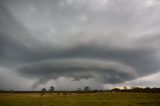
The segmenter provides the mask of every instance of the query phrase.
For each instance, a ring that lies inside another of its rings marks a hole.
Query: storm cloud
[[[58,82],[60,78],[65,85],[66,78],[71,83],[79,82],[83,85],[93,86],[93,82],[99,83],[95,86],[101,88],[105,84],[116,84],[134,80],[153,74],[158,73],[160,69],[159,62],[160,64],[160,30],[159,32],[160,24],[160,1],[158,0],[113,0],[67,0],[29,0],[25,1],[17,0],[1,0],[0,3],[0,68],[1,75],[10,76],[9,72],[15,73],[13,79],[15,83],[19,83],[19,86],[24,86],[16,79],[20,78],[29,81],[28,88],[32,89],[40,87],[42,83],[47,85],[50,81],[54,82],[50,85],[55,85],[60,89]],[[1,84],[10,82],[9,78],[4,80],[0,81],[0,88],[9,88],[9,85]],[[75,87],[71,86],[71,88],[80,87],[76,84]],[[88,80],[88,84],[84,82]],[[12,84],[10,88],[13,88]]]
[[[136,77],[136,72],[132,68],[118,63],[103,61],[104,60],[99,61],[95,60],[75,59],[68,59],[64,60],[57,60],[44,62],[23,66],[19,71],[25,75],[32,77],[39,77],[41,81],[42,80],[56,79],[60,77],[60,76],[65,77],[73,78],[73,80],[87,79],[92,78],[96,78],[104,82],[105,83],[116,83],[121,82],[132,79]]]

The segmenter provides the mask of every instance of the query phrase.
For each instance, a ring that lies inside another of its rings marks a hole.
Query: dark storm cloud
[[[1,0],[0,7],[0,67],[3,67],[15,72],[19,75],[24,77],[24,79],[33,78],[34,86],[36,87],[53,79],[56,81],[61,77],[71,78],[73,81],[77,81],[93,79],[97,81],[101,84],[110,83],[120,83],[126,81],[135,79],[140,77],[158,72],[160,59],[160,50],[159,46],[160,38],[160,21],[158,17],[160,16],[159,11],[159,0],[130,0],[132,1],[124,0],[101,0],[103,1],[95,0],[38,0],[29,0],[25,1],[19,0]],[[3,70],[0,74],[5,74]],[[1,80],[0,84],[3,83]]]
[[[90,78],[96,77],[100,75],[102,78],[104,82],[113,83],[121,82],[127,80],[132,79],[136,77],[136,72],[131,68],[122,64],[118,63],[111,62],[100,60],[93,59],[95,60],[89,59],[66,59],[64,60],[56,60],[44,62],[37,63],[24,66],[19,70],[21,74],[32,77],[39,77],[45,80],[46,79],[48,80],[54,78],[52,79],[56,79],[61,76],[66,77],[70,77],[74,79],[75,80],[79,80],[85,78],[87,79]]]

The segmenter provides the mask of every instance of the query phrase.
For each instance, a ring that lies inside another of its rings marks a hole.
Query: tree
[[[142,92],[143,90],[144,89],[139,87],[135,87],[131,90],[133,90],[133,92]]]
[[[147,92],[151,92],[151,88],[149,87],[147,87],[143,89],[145,90],[143,91]]]
[[[54,87],[52,85],[49,90],[51,94],[52,95],[54,91]]]
[[[41,95],[44,95],[46,93],[46,89],[44,87],[41,91]]]
[[[127,87],[122,88],[125,90],[127,90]]]
[[[84,91],[90,91],[90,87],[86,86],[84,89]]]
[[[112,91],[115,92],[120,92],[120,89],[118,88],[113,88]]]

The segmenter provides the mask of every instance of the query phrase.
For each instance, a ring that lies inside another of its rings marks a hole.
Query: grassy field
[[[61,95],[53,94],[54,95],[47,94],[43,96],[42,96],[38,93],[30,93],[22,94],[10,93],[12,94],[6,93],[1,93],[0,96],[0,106],[144,106],[160,106],[160,94],[158,93],[111,93],[111,92],[109,93],[90,94],[71,94],[65,95],[59,94]]]

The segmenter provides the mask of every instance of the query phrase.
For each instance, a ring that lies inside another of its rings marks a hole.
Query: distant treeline
[[[138,92],[142,93],[140,92],[144,93],[142,92],[147,93],[160,93],[160,88],[151,88],[147,87],[145,88],[137,87],[133,87],[130,89],[128,89],[124,87],[125,89],[114,88],[110,91],[115,92]]]
[[[16,91],[10,90],[6,91],[4,90],[0,90],[0,93],[44,93],[42,94],[49,93],[55,93],[60,94],[60,93],[64,94],[73,93],[96,93],[111,92],[128,92],[143,93],[160,93],[160,88],[151,88],[147,87],[145,88],[137,87],[133,87],[129,89],[128,90],[125,86],[124,89],[115,88],[108,90],[90,90],[90,88],[82,90],[79,89],[75,91],[55,91],[54,89],[50,90],[48,90],[48,91],[43,88],[42,90],[38,91]]]

